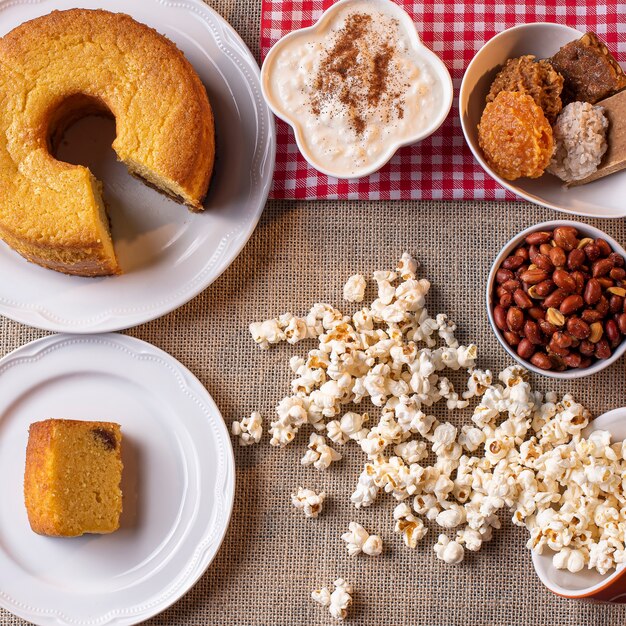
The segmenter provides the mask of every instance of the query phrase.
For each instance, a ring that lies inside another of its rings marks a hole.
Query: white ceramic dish
[[[477,127],[485,105],[485,98],[496,74],[507,59],[531,53],[538,58],[549,58],[563,45],[582,36],[581,32],[564,25],[548,23],[534,23],[519,26],[503,31],[485,44],[470,63],[464,75],[460,89],[459,104],[462,129],[469,146],[479,164],[497,182],[522,198],[543,206],[568,213],[593,217],[613,218],[626,216],[626,206],[623,201],[626,190],[626,170],[583,186],[567,189],[559,179],[547,173],[537,179],[522,178],[515,181],[507,181],[494,173],[484,159],[478,144]]]
[[[399,148],[423,140],[437,130],[446,118],[451,108],[453,97],[453,89],[451,77],[445,65],[438,56],[426,47],[421,41],[415,25],[407,12],[392,0],[370,0],[369,4],[373,6],[379,5],[382,11],[392,15],[409,35],[412,48],[426,60],[434,72],[442,90],[442,103],[439,113],[426,128],[414,135],[404,137],[402,141],[390,144],[387,150],[382,151],[378,159],[369,166],[357,167],[350,178],[358,178],[370,175],[385,165]],[[269,70],[277,55],[285,45],[298,39],[304,40],[328,27],[337,14],[355,0],[339,0],[325,11],[315,25],[288,33],[272,47],[266,57],[261,70],[261,85],[266,102],[275,114],[293,128],[297,145],[304,158],[317,170],[326,175],[338,178],[347,178],[340,172],[333,171],[316,159],[307,147],[303,137],[302,121],[287,113],[278,98],[273,95],[269,85]]]
[[[556,594],[573,599],[595,598],[613,602],[626,602],[625,565],[620,565],[611,573],[602,575],[593,570],[584,569],[576,573],[556,569],[551,561],[554,554],[551,550],[546,550],[544,554],[539,555],[533,551],[532,556],[533,565],[538,576],[544,585]],[[595,419],[582,433],[586,437],[595,430],[605,430],[611,432],[614,443],[626,439],[626,408],[620,408],[608,412]]]
[[[143,0],[139,2],[117,0],[0,0],[0,36],[23,22],[56,9],[97,8],[126,13],[158,30],[179,45],[206,85],[215,115],[217,148],[215,172],[203,214],[194,214],[131,177],[124,166],[117,163],[110,145],[114,137],[114,123],[91,118],[78,123],[69,133],[69,144],[62,148],[60,157],[89,165],[104,184],[116,249],[125,275],[96,279],[70,277],[30,264],[0,241],[0,314],[32,326],[59,332],[90,333],[117,330],[143,323],[172,311],[200,293],[232,263],[253,232],[264,207],[272,179],[275,153],[274,121],[261,95],[258,65],[238,34],[214,11],[200,0]]]
[[[4,357],[0,362],[0,606],[37,625],[72,626],[126,625],[139,623],[158,613],[180,598],[202,575],[218,551],[230,519],[234,493],[235,468],[229,435],[217,406],[199,381],[175,359],[149,344],[127,336],[113,334],[88,336],[53,335],[29,344]],[[124,506],[120,530],[110,535],[89,535],[72,539],[41,537],[30,530],[23,499],[23,474],[29,423],[52,417],[120,422],[123,430],[123,480]]]
[[[534,231],[552,230],[559,226],[572,226],[578,229],[580,233],[586,236],[605,239],[614,250],[626,258],[626,250],[617,242],[602,231],[594,227],[578,222],[562,220],[555,220],[534,225],[521,232],[511,239],[500,251],[493,264],[488,277],[486,291],[486,303],[488,318],[492,328],[497,338],[509,355],[526,368],[538,374],[552,378],[565,379],[576,379],[594,374],[608,367],[621,357],[626,350],[626,338],[614,351],[609,359],[597,361],[587,368],[567,370],[563,372],[547,371],[536,367],[530,362],[520,358],[515,351],[505,340],[499,328],[495,324],[491,303],[491,295],[495,280],[495,275],[501,264],[514,249],[521,244],[526,236]]]

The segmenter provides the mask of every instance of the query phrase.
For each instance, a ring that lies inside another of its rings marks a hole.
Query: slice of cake
[[[71,537],[89,533],[105,534],[113,532],[119,528],[119,520],[122,509],[121,477],[123,465],[121,459],[121,446],[122,438],[120,426],[116,423],[52,419],[30,425],[26,457],[24,488],[25,502],[32,531],[42,535]]]

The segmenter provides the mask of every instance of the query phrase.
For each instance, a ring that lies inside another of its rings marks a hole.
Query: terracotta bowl
[[[555,594],[572,599],[589,599],[620,603],[626,603],[626,565],[622,564],[610,574],[602,575],[593,570],[584,569],[576,573],[556,569],[552,562],[553,552],[547,548],[541,556],[532,551],[532,561],[536,572],[543,584]],[[583,436],[587,437],[595,430],[605,430],[611,432],[614,442],[626,439],[626,408],[620,408],[608,412],[595,419],[583,432]]]

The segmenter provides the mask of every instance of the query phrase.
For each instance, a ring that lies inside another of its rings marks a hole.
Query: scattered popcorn
[[[348,609],[352,603],[353,586],[340,578],[334,582],[335,588],[330,597],[330,604],[329,609],[331,616],[339,620],[345,619]]]
[[[327,469],[332,463],[341,459],[342,455],[338,452],[326,444],[324,437],[316,433],[311,433],[308,448],[309,448],[301,460],[301,465],[313,465],[316,469],[323,470]]]
[[[343,296],[345,301],[352,302],[363,302],[366,286],[366,280],[361,274],[355,274],[348,279],[343,288]]]
[[[418,463],[428,456],[427,444],[428,443],[416,440],[404,442],[394,445],[394,452],[406,462],[410,465]]]
[[[278,343],[285,340],[285,336],[281,328],[277,319],[273,319],[262,322],[250,324],[250,332],[255,342],[263,349],[268,349],[270,344]]]
[[[312,592],[311,596],[314,601],[329,609],[331,616],[338,620],[342,620],[346,618],[348,609],[352,603],[353,586],[340,578],[334,582],[335,588],[331,594],[327,587]]]
[[[325,492],[316,493],[314,490],[299,487],[296,493],[291,495],[292,504],[295,507],[302,510],[305,516],[309,518],[316,518],[322,510],[324,500],[326,496]]]
[[[361,552],[371,556],[377,556],[381,554],[383,545],[380,536],[376,535],[370,535],[362,526],[355,522],[350,522],[349,527],[349,532],[342,534],[342,540],[346,542],[349,555],[352,556],[359,554]]]
[[[367,458],[350,499],[356,508],[369,507],[382,492],[391,495],[398,503],[394,511],[395,529],[412,549],[427,533],[422,517],[456,533],[455,540],[441,534],[434,548],[438,558],[449,564],[463,561],[464,551],[478,551],[500,526],[499,511],[509,509],[513,523],[529,530],[528,548],[540,553],[551,549],[554,566],[574,572],[586,567],[603,574],[626,562],[626,442],[612,442],[609,432],[597,431],[583,439],[582,432],[591,419],[588,411],[568,394],[559,399],[553,391],[544,395],[530,388],[527,371],[515,364],[495,376],[488,370],[476,369],[477,347],[460,345],[455,336],[456,326],[444,313],[431,317],[424,304],[431,285],[428,280],[416,278],[418,264],[405,252],[395,271],[373,272],[378,297],[350,317],[330,305],[317,303],[303,319],[289,314],[249,326],[253,338],[262,349],[281,341],[297,342],[304,338],[316,338],[318,345],[305,356],[294,356],[289,363],[293,372],[292,393],[279,402],[270,429],[271,445],[283,447],[292,442],[301,428],[313,430],[302,463],[324,469],[343,456],[328,444],[359,447]],[[440,401],[450,412],[470,406],[474,405],[470,421],[458,427],[430,414],[430,407]],[[344,536],[352,551],[363,550],[369,536],[361,526],[352,526]],[[360,302],[364,277],[355,274],[345,285],[346,298]],[[459,394],[445,374],[447,370],[467,370],[467,389]],[[378,423],[368,423],[367,401],[381,414]],[[345,593],[337,589],[318,596],[332,608],[332,595]]]
[[[462,545],[454,540],[450,540],[445,534],[440,534],[434,548],[437,558],[449,564],[457,564],[463,561],[464,555],[464,551]]]
[[[452,504],[449,508],[440,512],[435,519],[436,523],[442,527],[448,529],[455,528],[462,524],[466,521],[466,513],[464,508],[460,505],[456,504]]]
[[[415,548],[417,544],[426,534],[428,530],[425,526],[421,519],[415,517],[406,503],[400,503],[394,510],[393,516],[396,521],[395,527],[395,531],[402,534],[404,543],[410,548]]]
[[[245,446],[260,442],[263,430],[262,427],[262,418],[259,412],[254,411],[250,417],[244,418],[240,421],[233,421],[231,428],[232,435],[239,437],[239,445]]]
[[[483,542],[483,538],[480,532],[471,528],[467,527],[466,528],[457,532],[456,542],[461,545],[465,546],[466,549],[472,551],[479,551]]]
[[[411,256],[408,252],[404,252],[397,266],[396,271],[404,281],[412,280],[415,279],[415,275],[419,266],[418,262],[413,258]]]
[[[470,376],[467,385],[467,390],[461,395],[465,399],[470,399],[477,396],[482,396],[492,383],[492,373],[488,370],[484,371],[476,369],[470,371]]]
[[[327,587],[320,588],[322,589],[314,590],[311,594],[311,598],[316,602],[325,607],[328,607],[330,604],[330,599],[331,593]]]
[[[351,496],[351,500],[357,509],[363,507],[369,506],[373,503],[379,492],[380,488],[376,483],[377,475],[376,468],[371,464],[367,464],[359,477],[355,492]]]
[[[270,432],[272,436],[270,444],[276,446],[283,446],[292,441],[298,431],[300,426],[306,423],[308,418],[307,404],[303,398],[298,396],[291,396],[283,399],[275,409],[279,419],[271,423]]]
[[[332,441],[340,445],[345,444],[348,440],[352,439],[356,441],[361,441],[370,432],[362,426],[369,418],[367,413],[361,414],[353,412],[348,412],[339,420],[334,420],[326,424],[327,434]]]

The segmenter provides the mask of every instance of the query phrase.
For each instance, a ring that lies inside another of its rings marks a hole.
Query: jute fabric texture
[[[445,565],[436,559],[432,547],[438,532],[433,526],[416,550],[410,550],[393,531],[393,499],[385,494],[370,508],[358,511],[348,502],[365,456],[354,444],[344,449],[344,459],[324,473],[299,465],[308,437],[303,433],[284,451],[269,447],[267,432],[259,445],[241,448],[234,442],[237,471],[236,499],[231,524],[222,548],[208,571],[186,596],[162,614],[146,623],[156,626],[319,626],[332,624],[328,611],[310,600],[310,591],[342,576],[354,585],[356,594],[347,624],[398,626],[619,626],[626,623],[626,607],[575,602],[555,597],[536,579],[525,544],[527,533],[506,519],[492,542],[457,566]],[[491,332],[485,312],[484,287],[491,262],[502,245],[522,228],[560,215],[524,203],[360,202],[272,202],[268,204],[258,228],[243,252],[223,276],[192,302],[163,318],[127,332],[166,350],[194,372],[216,400],[228,424],[259,409],[268,425],[276,403],[289,392],[289,356],[306,353],[315,344],[281,345],[262,352],[248,334],[248,324],[287,311],[302,315],[314,302],[327,301],[350,313],[355,307],[341,301],[343,280],[353,273],[392,268],[404,249],[414,253],[422,263],[420,274],[434,283],[427,302],[431,313],[446,312],[459,324],[459,339],[479,346],[479,365],[498,371],[511,363]],[[623,359],[601,375],[569,383],[555,383],[543,377],[532,378],[537,389],[570,391],[596,415],[608,409],[626,405]],[[244,1],[213,3],[257,53],[260,3]],[[386,547],[381,557],[349,557],[340,537],[352,520],[381,535]],[[290,505],[290,495],[299,485],[325,490],[329,496],[323,514],[316,520],[307,519]],[[2,355],[46,333],[1,318],[0,351]],[[621,242],[626,242],[624,221],[589,221]],[[434,413],[459,425],[470,419],[469,410],[450,413],[438,406]],[[26,623],[0,610],[1,626],[16,626]]]
[[[353,444],[344,448],[344,459],[324,473],[299,465],[308,437],[303,433],[283,451],[270,447],[266,433],[261,444],[245,448],[234,445],[237,469],[236,499],[230,529],[215,562],[187,596],[149,623],[162,626],[260,625],[330,625],[329,612],[310,600],[310,591],[342,575],[356,587],[350,625],[504,626],[527,625],[616,626],[626,623],[626,606],[590,604],[561,599],[548,592],[535,576],[525,544],[527,533],[506,519],[492,542],[455,567],[436,560],[432,547],[438,531],[433,526],[416,550],[407,549],[393,530],[392,512],[395,501],[384,494],[372,507],[358,511],[348,502],[365,455]],[[196,299],[168,316],[127,332],[169,352],[195,373],[214,397],[228,424],[258,409],[269,423],[276,403],[289,392],[289,356],[305,353],[315,344],[281,345],[262,352],[248,335],[248,324],[287,311],[303,314],[312,303],[325,300],[349,312],[355,307],[341,301],[343,280],[352,273],[392,267],[405,248],[415,254],[423,264],[420,273],[434,283],[427,302],[431,312],[448,312],[459,325],[459,338],[479,345],[479,365],[498,371],[511,363],[491,332],[485,313],[484,286],[492,260],[504,242],[526,226],[557,217],[553,212],[522,203],[302,203],[270,202],[251,241],[228,271]],[[623,360],[592,378],[559,384],[542,377],[533,377],[537,389],[570,391],[596,415],[626,404]],[[386,545],[382,556],[350,558],[340,537],[352,520],[381,535]],[[307,519],[290,505],[290,495],[298,485],[326,490],[328,498],[323,514],[316,520]],[[45,333],[2,319],[0,323],[0,345],[4,354]],[[624,221],[591,221],[621,242],[626,241]],[[435,413],[460,425],[471,417],[468,410],[451,413],[437,405]],[[0,624],[14,626],[23,622],[2,612]]]

